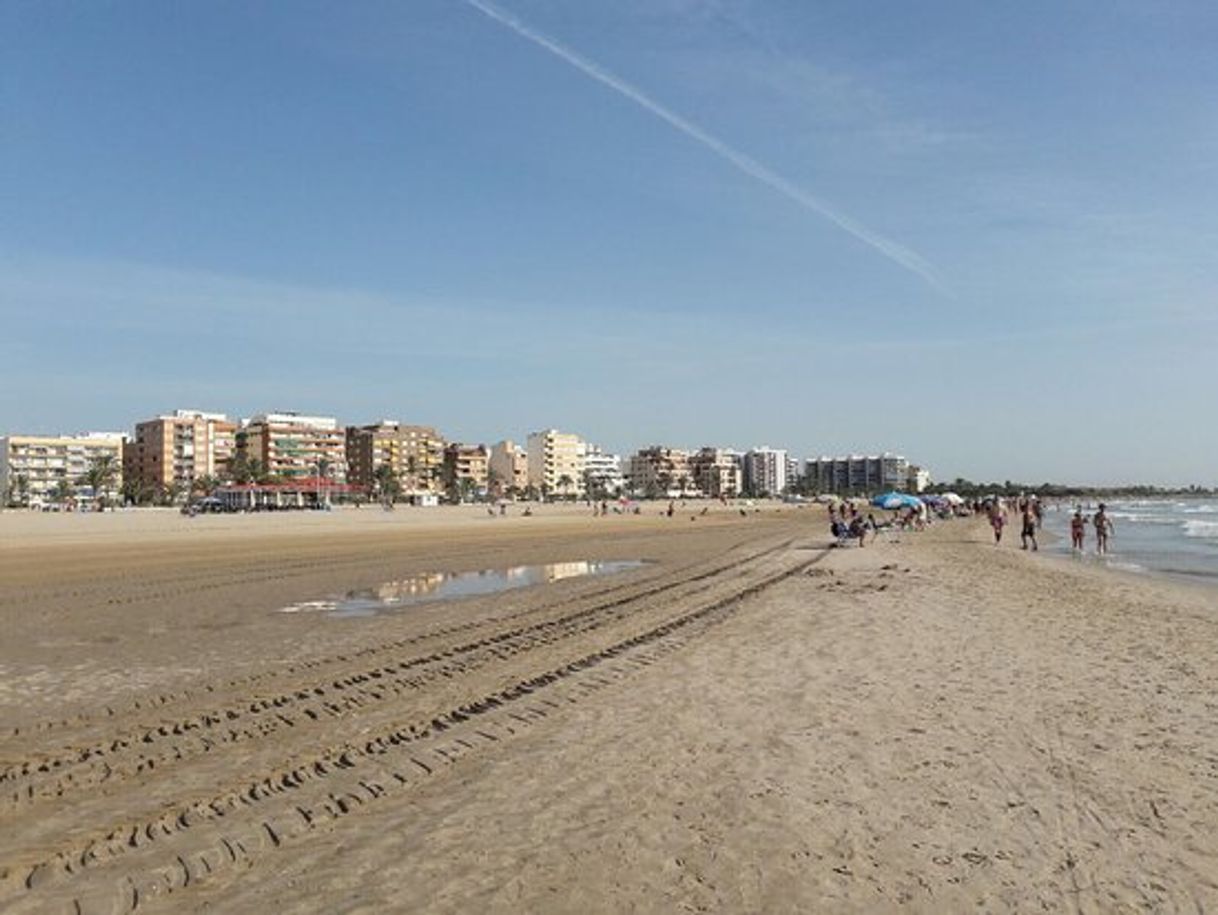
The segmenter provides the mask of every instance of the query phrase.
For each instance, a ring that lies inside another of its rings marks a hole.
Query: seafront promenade
[[[1218,904],[1218,716],[1213,593],[992,546],[983,519],[958,519],[860,548],[832,549],[822,509],[769,505],[743,516],[734,508],[593,518],[582,506],[497,518],[472,509],[189,517],[168,513],[0,517],[0,908],[7,912],[94,911],[646,911],[1108,910],[1206,908]],[[645,560],[636,569],[355,617],[279,609],[442,573],[600,560]]]

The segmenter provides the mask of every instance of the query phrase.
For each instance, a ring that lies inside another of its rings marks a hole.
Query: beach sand
[[[990,545],[984,522],[959,520],[862,548],[830,550],[820,509],[687,510],[668,520],[652,505],[643,516],[591,518],[584,509],[544,509],[537,518],[487,518],[483,509],[191,518],[154,513],[68,518],[0,515],[0,911],[553,912],[792,911],[1198,911],[1218,906],[1218,608],[1214,593]],[[647,559],[643,568],[354,620],[276,611],[278,607],[420,573],[590,559]]]

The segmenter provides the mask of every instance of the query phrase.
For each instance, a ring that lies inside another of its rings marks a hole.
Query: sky
[[[1218,5],[1209,0],[1029,0],[1023,3],[698,0],[369,0],[359,3],[0,0],[0,433],[116,430],[181,407],[248,415],[280,409],[337,416],[350,425],[388,418],[435,425],[452,440],[491,442],[557,426],[624,454],[647,444],[786,447],[799,457],[894,450],[947,479],[1218,485]]]

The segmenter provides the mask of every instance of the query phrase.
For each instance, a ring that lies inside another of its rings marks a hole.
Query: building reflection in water
[[[545,584],[583,576],[612,574],[637,568],[645,564],[638,560],[618,561],[577,561],[462,572],[433,572],[416,574],[385,582],[375,587],[350,591],[340,598],[328,598],[300,602],[280,609],[284,613],[320,612],[339,617],[368,616],[414,604],[482,595],[539,584]]]

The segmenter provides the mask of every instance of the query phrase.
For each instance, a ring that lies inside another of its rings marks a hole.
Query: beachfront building
[[[258,461],[267,476],[279,480],[295,480],[307,478],[322,478],[337,483],[345,483],[347,478],[346,442],[344,432],[335,417],[313,416],[290,412],[258,414],[247,421],[237,437],[239,451],[247,461]]]
[[[743,457],[743,484],[745,493],[758,497],[780,495],[787,487],[787,451],[783,449],[771,449],[767,445],[747,451]]]
[[[916,465],[910,465],[908,472],[908,491],[915,493],[922,493],[927,489],[931,482],[931,476],[929,471]]]
[[[737,452],[713,447],[704,447],[689,457],[690,470],[695,484],[702,493],[709,497],[723,499],[738,497],[742,489],[741,457]]]
[[[622,470],[622,461],[619,455],[604,452],[600,447],[589,445],[586,452],[584,476],[586,492],[589,498],[603,499],[620,495],[626,486]]]
[[[368,489],[373,486],[378,466],[392,467],[404,495],[415,501],[438,494],[443,487],[445,439],[431,426],[401,424],[398,420],[387,420],[375,424],[346,427],[346,454],[351,482]]]
[[[632,493],[647,498],[683,498],[700,496],[701,492],[694,480],[688,451],[656,445],[639,450],[628,459],[626,466],[626,483]]]
[[[135,424],[135,437],[126,442],[123,451],[123,476],[129,488],[134,485],[151,494],[177,491],[179,498],[187,498],[196,480],[219,477],[226,469],[236,449],[237,424],[223,414],[179,409],[171,415],[163,415]]]
[[[911,487],[910,469],[911,465],[904,456],[888,453],[877,455],[851,455],[844,457],[822,457],[807,461],[805,470],[809,490],[818,493],[830,493],[848,495],[875,493],[893,490],[904,491],[917,486],[917,476],[913,479]]]
[[[492,494],[497,497],[523,495],[528,486],[528,464],[526,451],[510,440],[503,440],[492,446],[488,463],[488,485]]]
[[[446,446],[444,453],[443,476],[446,491],[452,501],[469,501],[476,497],[485,497],[488,490],[488,476],[489,450],[483,445],[470,445],[459,443],[451,443]]]
[[[555,496],[580,497],[584,495],[584,473],[587,444],[577,435],[550,429],[531,433],[527,440],[528,485],[543,498]]]
[[[81,435],[44,436],[34,435],[10,435],[0,439],[0,505],[36,508],[53,505],[68,507],[91,503],[99,498],[111,504],[118,502],[122,486],[122,450],[125,436],[121,433],[94,432]],[[92,468],[106,467],[104,482],[97,493],[86,478]]]

